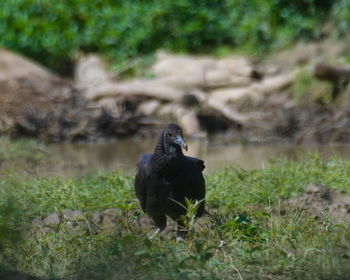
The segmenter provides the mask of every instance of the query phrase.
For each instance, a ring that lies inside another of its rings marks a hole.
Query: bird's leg
[[[178,220],[177,223],[177,228],[176,241],[179,242],[184,241],[185,237],[186,238],[188,231],[185,226],[182,220]]]
[[[159,229],[158,227],[152,234],[148,234],[148,239],[150,240],[154,239],[157,235],[158,237],[158,235],[161,231],[160,227]]]
[[[151,240],[155,238],[155,237],[159,235],[159,233],[165,229],[167,220],[165,215],[161,215],[159,216],[152,216],[152,218],[157,228],[154,233],[151,234],[150,233],[148,238]]]

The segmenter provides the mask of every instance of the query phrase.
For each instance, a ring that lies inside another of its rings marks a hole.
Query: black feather
[[[178,204],[185,205],[185,199],[202,201],[197,212],[197,216],[201,216],[204,212],[205,184],[204,178],[202,172],[205,168],[204,161],[196,158],[184,156],[182,152],[181,146],[188,148],[183,140],[183,136],[181,128],[175,124],[170,124],[164,129],[159,138],[153,154],[148,154],[142,155],[140,160],[137,164],[137,172],[135,180],[135,189],[136,195],[144,212],[146,212],[153,220],[158,228],[164,229],[166,225],[166,216],[168,216],[177,222],[181,227],[181,216],[185,214],[186,210]]]

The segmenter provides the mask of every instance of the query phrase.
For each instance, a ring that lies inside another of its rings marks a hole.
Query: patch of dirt
[[[66,209],[60,212],[56,212],[34,219],[28,228],[23,232],[38,237],[42,237],[52,233],[61,234],[69,233],[75,236],[83,234],[92,235],[102,233],[117,236],[121,235],[129,230],[135,233],[138,233],[146,237],[153,233],[156,229],[156,228],[151,218],[137,210],[125,211],[116,208],[112,208],[93,212],[86,212],[78,210],[74,210]],[[175,222],[169,218],[167,218],[167,227],[158,235],[161,237],[176,238],[176,234],[177,226]],[[210,221],[209,215],[205,215],[197,220],[194,226],[194,230],[197,232],[204,231]]]
[[[342,194],[336,191],[330,189],[322,185],[314,183],[311,183],[306,187],[304,192],[302,195],[288,199],[282,204],[282,208],[281,212],[282,214],[295,209],[304,211],[309,214],[317,218],[324,217],[322,216],[327,215],[333,219],[337,223],[350,222],[350,196]]]
[[[68,232],[74,235],[83,233],[86,234],[96,234],[100,232],[116,235],[120,234],[128,228],[134,231],[146,233],[151,232],[156,229],[148,216],[137,211],[125,211],[115,208],[111,208],[91,213],[75,210],[66,209],[61,212],[55,212],[43,217],[39,217],[33,220],[30,227],[29,232],[37,236],[44,236],[50,233],[56,233],[61,231]],[[176,226],[175,222],[168,219],[168,225],[161,235],[175,236]]]

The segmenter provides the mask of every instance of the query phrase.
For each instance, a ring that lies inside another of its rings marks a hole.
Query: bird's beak
[[[179,145],[184,149],[187,151],[188,149],[188,147],[184,140],[181,136],[180,136],[176,137],[176,138],[174,142]]]

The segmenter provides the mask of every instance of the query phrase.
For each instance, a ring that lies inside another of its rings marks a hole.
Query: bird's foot
[[[188,231],[183,229],[178,229],[177,232],[176,236],[176,240],[177,244],[179,242],[184,242],[187,236]]]
[[[161,230],[162,229],[158,228],[154,231],[156,232],[150,233],[148,235],[148,239],[151,240],[155,238],[157,236],[158,236],[161,231]]]
[[[176,239],[176,243],[184,242],[185,241],[181,236],[177,236]]]

